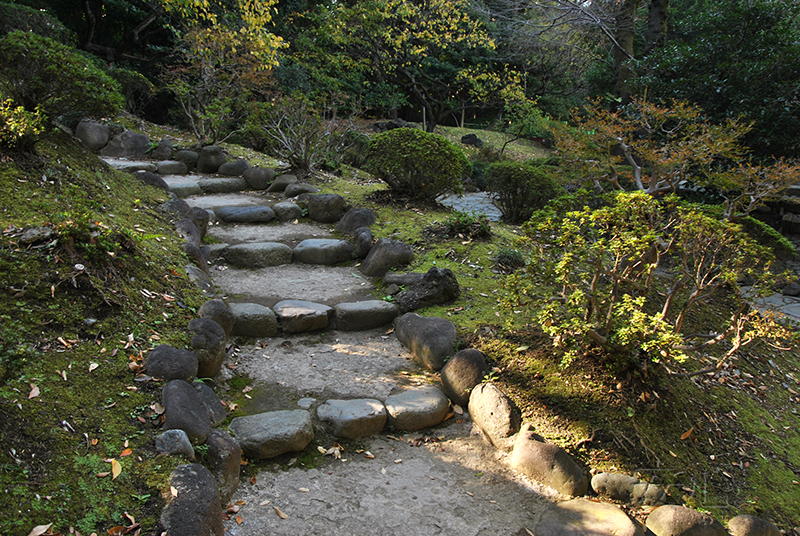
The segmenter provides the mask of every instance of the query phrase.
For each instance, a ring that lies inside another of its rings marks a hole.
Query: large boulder
[[[492,383],[483,383],[473,388],[470,394],[468,409],[470,415],[474,423],[483,433],[488,440],[496,447],[503,450],[510,450],[513,445],[511,437],[519,431],[521,422],[520,412],[511,399]]]
[[[206,466],[214,476],[218,486],[222,508],[228,504],[239,485],[242,457],[242,450],[237,440],[225,431],[216,429],[211,431],[206,441],[208,448],[206,459]]]
[[[634,477],[617,473],[604,473],[595,474],[592,478],[591,483],[592,488],[598,495],[602,495],[617,501],[627,503],[637,507],[646,506],[656,507],[665,504],[667,497],[665,491],[657,485],[639,481]]]
[[[82,119],[78,124],[75,131],[75,135],[90,151],[94,152],[103,148],[109,142],[110,131],[107,125],[87,119]]]
[[[362,227],[370,227],[376,222],[376,216],[373,210],[366,208],[350,208],[339,221],[336,226],[336,231],[345,234],[354,234],[356,230]]]
[[[444,392],[454,403],[464,407],[468,405],[472,389],[481,383],[488,370],[484,354],[476,349],[464,349],[455,354],[444,366],[441,371],[441,379]]]
[[[581,498],[552,504],[541,513],[533,527],[533,534],[539,536],[644,536],[644,531],[640,524],[628,517],[626,513],[612,504],[605,503]]]
[[[396,305],[382,300],[367,300],[359,302],[349,302],[337,304],[334,308],[336,313],[336,329],[343,331],[355,331],[366,330],[381,327],[392,322],[397,315],[398,309]]]
[[[284,244],[275,242],[259,242],[257,243],[246,243],[231,245],[224,249],[222,255],[230,264],[242,268],[261,268],[292,263],[292,249],[288,246]]]
[[[402,312],[409,312],[420,308],[447,302],[457,299],[461,293],[456,277],[451,270],[432,267],[421,280],[396,296],[396,302]]]
[[[311,415],[307,410],[281,410],[234,418],[231,422],[230,428],[237,438],[244,454],[249,458],[263,459],[270,458],[289,452],[301,451],[313,440],[313,431]]]
[[[315,221],[323,223],[332,223],[340,220],[347,210],[347,201],[341,196],[337,194],[319,194],[308,197],[308,217]]]
[[[444,420],[447,415],[450,405],[449,401],[438,387],[431,385],[427,385],[419,387],[408,389],[400,393],[387,397],[384,403],[388,416],[388,424],[397,430],[414,431],[438,425]]]
[[[230,336],[232,332],[236,318],[227,304],[222,299],[213,299],[204,303],[198,310],[198,316],[202,318],[206,318],[215,322],[221,326],[225,332],[226,336]]]
[[[167,494],[167,504],[162,511],[160,521],[164,530],[155,532],[167,534],[171,536],[224,536],[224,531],[220,498],[216,480],[211,472],[200,464],[190,464],[177,467],[171,474],[169,482],[172,493]]]
[[[350,261],[353,257],[354,251],[354,246],[348,240],[332,239],[307,239],[300,242],[293,250],[293,257],[295,261],[307,264],[324,265],[332,265]]]
[[[164,430],[175,429],[183,430],[193,444],[198,445],[204,443],[211,429],[211,424],[208,410],[197,391],[188,383],[182,380],[171,380],[165,384],[162,390],[162,403],[164,407],[164,421],[163,426]]]
[[[236,159],[224,163],[220,165],[217,171],[220,175],[232,177],[237,177],[242,176],[245,171],[250,168],[250,164],[245,159]]]
[[[378,277],[383,276],[388,271],[411,262],[413,255],[413,250],[411,246],[402,242],[384,238],[378,240],[372,247],[361,265],[360,269],[364,275]]]
[[[317,408],[318,418],[330,428],[334,436],[349,439],[354,439],[378,434],[383,428],[387,420],[387,413],[383,403],[373,399],[357,399],[353,400],[328,400]]]
[[[197,164],[197,170],[201,173],[216,173],[219,169],[221,165],[225,163],[226,157],[223,148],[217,145],[210,145],[202,148],[199,153]]]
[[[284,300],[275,304],[273,308],[284,333],[295,333],[319,330],[327,328],[334,321],[335,315],[335,310],[327,305],[301,300]]]
[[[406,313],[397,322],[395,328],[395,334],[398,340],[411,351],[415,359],[431,370],[438,371],[443,367],[447,359],[455,354],[457,333],[454,325],[447,320],[435,317],[422,317],[415,313]]]
[[[275,171],[270,168],[249,167],[241,174],[249,186],[249,187],[255,190],[266,190],[275,178]]]
[[[728,532],[720,522],[708,515],[686,507],[674,505],[664,505],[651,512],[646,521],[647,528],[656,536],[728,536]]]
[[[111,157],[143,157],[149,148],[150,144],[149,137],[145,134],[138,133],[130,130],[126,130],[113,138],[100,151],[100,155]]]
[[[214,378],[219,372],[225,355],[226,335],[224,329],[217,323],[206,318],[196,318],[190,321],[187,328],[190,339],[189,345],[198,357],[198,378]]]
[[[192,352],[167,345],[160,345],[153,349],[147,354],[146,363],[146,369],[149,375],[167,382],[176,379],[181,379],[187,382],[193,381],[197,374],[198,368],[198,360],[196,355]]]
[[[557,445],[547,442],[540,436],[532,431],[530,424],[526,424],[517,436],[510,459],[510,466],[529,477],[555,489],[560,493],[572,496],[581,496],[587,491],[589,485],[588,480],[584,472],[567,452]]]

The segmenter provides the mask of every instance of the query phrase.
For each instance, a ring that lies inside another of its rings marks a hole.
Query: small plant
[[[491,237],[491,228],[489,220],[485,214],[475,215],[471,213],[457,211],[448,217],[444,225],[449,235],[466,237],[472,239],[485,239]]]
[[[38,106],[33,113],[20,106],[15,106],[10,98],[0,103],[0,144],[7,147],[24,149],[30,146],[44,131],[45,118]]]
[[[508,160],[493,164],[489,167],[487,184],[488,190],[495,194],[497,203],[505,218],[510,223],[520,223],[529,219],[534,211],[543,207],[552,199],[563,193],[563,189],[559,186],[545,167],[534,163],[522,163]]]
[[[502,271],[506,273],[512,273],[526,265],[525,260],[522,254],[519,250],[512,248],[502,248],[494,255],[494,261],[497,267]]]
[[[377,135],[372,139],[366,169],[377,178],[387,183],[393,192],[415,198],[426,198],[431,199],[448,192],[462,193],[462,180],[469,176],[470,165],[462,150],[444,137],[412,128],[398,128]]]

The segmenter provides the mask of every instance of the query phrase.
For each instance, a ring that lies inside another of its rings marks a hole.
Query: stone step
[[[157,172],[157,167],[155,163],[149,161],[132,159],[121,157],[101,157],[101,159],[113,168],[120,171],[132,173],[141,170],[153,172]]]

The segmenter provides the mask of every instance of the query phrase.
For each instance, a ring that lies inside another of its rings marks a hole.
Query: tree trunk
[[[666,41],[666,36],[668,24],[668,14],[669,0],[651,0],[649,5],[648,14],[648,26],[645,38],[646,43],[644,52],[645,56],[657,48],[663,47]]]
[[[635,32],[634,24],[636,12],[641,0],[623,0],[620,5],[615,22],[615,33],[616,45],[614,49],[614,61],[615,73],[614,94],[621,99],[621,104],[628,104],[631,98],[628,84],[632,74],[628,61],[634,58],[633,51]]]

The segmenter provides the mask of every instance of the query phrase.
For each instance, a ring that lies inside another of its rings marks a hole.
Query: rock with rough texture
[[[227,223],[265,223],[275,219],[275,214],[271,207],[264,206],[227,206],[221,207],[214,210],[216,216],[221,220]]]
[[[214,286],[208,275],[195,265],[191,264],[185,266],[185,271],[189,280],[193,282],[201,291],[210,296],[214,294]]]
[[[552,504],[540,514],[533,528],[533,535],[542,536],[644,536],[644,531],[640,524],[630,518],[621,510],[614,505],[580,498]]]
[[[471,392],[468,404],[468,411],[473,421],[495,447],[505,450],[510,450],[514,443],[509,439],[519,431],[521,422],[520,412],[513,402],[492,383],[483,383],[474,387]]]
[[[207,246],[200,246],[197,244],[190,242],[186,242],[183,246],[183,250],[192,261],[202,270],[209,275],[207,252],[208,254]]]
[[[399,286],[411,286],[420,282],[425,277],[425,273],[412,272],[406,273],[388,272],[383,278],[384,284],[395,284]]]
[[[221,165],[225,163],[226,157],[223,148],[217,145],[212,145],[201,148],[198,156],[197,167],[198,172],[203,173],[216,173],[219,169]]]
[[[184,455],[190,460],[195,460],[195,451],[187,435],[183,430],[177,429],[170,429],[157,436],[155,442],[157,452],[170,455]]]
[[[198,369],[198,360],[196,355],[192,352],[182,349],[178,349],[168,345],[160,345],[153,349],[147,354],[146,363],[146,370],[149,375],[167,382],[176,379],[180,379],[190,383],[195,379]]]
[[[19,241],[22,244],[32,244],[49,240],[55,235],[55,231],[51,227],[43,226],[42,227],[38,227],[27,229],[20,238]]]
[[[671,505],[666,505],[655,509],[651,512],[646,521],[647,528],[656,536],[727,536],[727,531],[721,523],[712,517],[695,510],[681,506]]]
[[[210,220],[210,215],[207,210],[197,207],[192,207],[187,217],[195,224],[200,234],[200,241],[204,240]]]
[[[261,268],[292,263],[292,249],[285,244],[273,242],[256,242],[254,243],[246,243],[231,245],[224,249],[222,255],[230,264],[242,268]]]
[[[236,319],[233,313],[227,304],[222,299],[213,299],[204,303],[198,310],[198,316],[202,318],[206,318],[215,322],[221,326],[225,332],[227,337],[231,335],[234,325]]]
[[[286,174],[282,174],[274,179],[267,189],[267,192],[283,192],[289,184],[293,184],[298,182],[298,178],[294,175]]]
[[[319,194],[308,197],[308,217],[315,221],[323,223],[332,223],[338,221],[344,215],[347,210],[347,201],[341,196],[337,194]]]
[[[245,171],[250,168],[250,164],[245,159],[235,159],[221,164],[217,171],[220,175],[234,177],[242,176]]]
[[[157,161],[162,161],[169,160],[171,156],[174,146],[174,141],[168,138],[164,138],[159,141],[157,146],[150,151],[150,158]]]
[[[349,439],[354,439],[378,434],[386,424],[387,418],[387,413],[383,403],[373,399],[357,399],[353,400],[329,400],[317,408],[317,417],[330,428],[334,436]]]
[[[190,338],[189,347],[196,353],[198,360],[198,378],[213,378],[219,373],[225,353],[226,336],[223,328],[215,322],[206,318],[195,318],[189,322],[187,328]]]
[[[589,484],[588,480],[584,472],[567,452],[557,445],[545,442],[543,438],[531,430],[530,424],[526,424],[517,436],[510,459],[511,467],[529,477],[555,489],[560,493],[572,496],[581,496],[587,491]]]
[[[411,246],[402,242],[384,238],[378,240],[372,247],[369,253],[363,261],[360,269],[365,275],[377,277],[383,276],[387,272],[392,269],[410,263],[413,257],[413,250]]]
[[[396,296],[396,302],[402,312],[409,312],[420,308],[447,302],[457,299],[461,293],[456,277],[451,270],[432,267],[419,282],[411,286]]]
[[[178,197],[186,198],[190,196],[203,194],[198,181],[193,180],[189,180],[181,183],[174,183],[169,186],[170,192]]]
[[[414,431],[438,425],[443,421],[447,414],[450,406],[449,401],[442,391],[433,385],[427,385],[416,388],[412,388],[395,395],[389,396],[384,403],[388,416],[388,425],[397,430]]]
[[[438,371],[443,367],[448,357],[454,355],[457,335],[455,326],[449,321],[435,317],[422,317],[415,313],[406,313],[397,322],[395,328],[395,334],[398,340],[411,351],[415,359],[431,370]]]
[[[173,197],[160,206],[166,211],[175,214],[181,217],[185,217],[191,210],[191,208],[185,200],[177,197]]]
[[[149,148],[150,144],[149,137],[145,134],[138,133],[130,130],[126,130],[113,138],[100,151],[101,156],[116,157],[143,157]]]
[[[781,536],[781,531],[773,524],[763,519],[754,516],[746,515],[738,515],[729,520],[728,525],[728,531],[731,536]]]
[[[149,171],[143,170],[139,170],[132,173],[135,177],[144,183],[158,188],[168,192],[170,191],[170,187],[164,180],[164,179],[157,174]]]
[[[392,322],[397,315],[398,309],[396,305],[382,300],[365,300],[367,301],[339,303],[335,306],[336,328],[342,331],[356,331],[372,329],[384,326]]]
[[[249,167],[241,174],[249,186],[249,187],[255,190],[266,190],[275,178],[275,171],[270,168]]]
[[[87,119],[82,119],[78,124],[75,130],[75,135],[90,151],[95,152],[103,148],[109,142],[110,131],[107,125]]]
[[[367,257],[373,246],[373,237],[372,230],[368,227],[359,227],[354,233],[354,243],[355,247],[354,252],[357,257],[363,259]]]
[[[781,289],[781,293],[786,296],[791,296],[793,297],[800,296],[800,283],[796,282],[792,282],[787,285]]]
[[[247,183],[243,178],[235,177],[213,177],[198,180],[197,183],[203,193],[230,193],[242,191],[247,189]]]
[[[225,431],[216,429],[211,431],[205,443],[208,447],[205,465],[214,476],[218,486],[222,508],[226,506],[238,488],[242,459],[242,450],[237,440]]]
[[[184,175],[188,173],[188,166],[183,162],[175,160],[164,160],[156,163],[157,169],[157,173],[161,175]]]
[[[200,232],[196,225],[188,218],[183,218],[176,221],[174,225],[176,231],[185,241],[199,246],[201,242],[201,237]]]
[[[464,407],[468,405],[472,389],[481,383],[488,370],[484,354],[476,349],[464,349],[455,354],[444,366],[441,371],[441,379],[444,392],[454,403]]]
[[[274,457],[284,453],[301,451],[313,440],[313,430],[311,416],[307,410],[281,410],[234,418],[231,422],[230,428],[237,438],[244,454],[249,458],[265,459]]]
[[[353,257],[354,251],[354,247],[348,240],[332,239],[307,239],[300,242],[293,250],[293,257],[295,261],[307,264],[324,265],[332,265],[350,261]]]
[[[302,183],[297,183],[289,184],[284,190],[284,194],[286,198],[295,197],[304,193],[316,194],[316,193],[320,192],[320,189],[310,184]]]
[[[273,308],[284,333],[295,333],[318,330],[327,328],[334,321],[335,310],[329,306],[312,302],[299,300],[284,300],[275,304]]]
[[[296,220],[302,217],[303,209],[296,204],[285,200],[284,202],[276,203],[272,208],[276,215],[277,219],[283,222]]]
[[[177,467],[170,476],[170,489],[174,490],[167,498],[168,502],[162,512],[160,520],[163,530],[156,533],[164,533],[170,536],[224,536],[224,531],[220,498],[216,480],[211,472],[200,464],[190,464]]]
[[[639,481],[634,477],[617,473],[598,473],[592,477],[591,484],[593,490],[600,495],[606,496],[614,500],[637,506],[662,506],[666,501],[667,497],[665,491],[657,485]]]
[[[235,318],[235,323],[233,329],[233,335],[250,338],[269,337],[277,336],[278,330],[278,323],[277,318],[272,309],[256,303],[231,303],[230,308]]]
[[[179,429],[184,431],[192,443],[196,445],[204,443],[211,429],[211,425],[208,411],[196,390],[188,383],[182,380],[171,380],[165,384],[162,390],[162,404],[165,408],[163,428],[167,430],[172,429]]]
[[[180,161],[186,164],[189,169],[196,169],[199,158],[199,154],[197,152],[189,150],[178,150],[173,157],[174,160]]]
[[[345,234],[354,234],[357,229],[364,227],[370,228],[376,221],[376,216],[373,210],[366,208],[351,208],[345,213],[336,225],[336,231]]]
[[[211,425],[214,427],[220,425],[227,417],[227,410],[220,400],[213,389],[202,381],[192,383],[206,409],[207,408]]]

